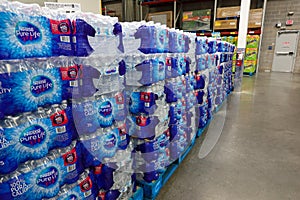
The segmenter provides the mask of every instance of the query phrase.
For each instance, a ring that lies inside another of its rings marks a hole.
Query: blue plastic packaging
[[[2,129],[1,140],[2,142],[0,152],[0,160],[2,164],[0,167],[0,173],[4,174],[9,173],[15,170],[20,164],[28,160],[43,158],[42,157],[46,156],[49,150],[60,147],[65,147],[71,144],[72,141],[77,135],[76,129],[74,129],[74,125],[72,121],[72,115],[69,108],[64,109],[66,110],[58,110],[57,112],[51,113],[49,117],[41,118],[33,118],[29,120],[26,120],[25,117],[19,119],[20,123],[14,126],[9,127],[5,127]],[[6,123],[8,123],[6,119]]]
[[[5,12],[1,11],[0,14],[0,49],[1,47],[0,56],[0,60],[7,59],[18,59],[36,57],[49,57],[53,55],[52,50],[52,32],[51,34],[49,19],[45,17],[41,16],[31,16],[23,14],[19,14],[11,12]]]
[[[90,172],[89,174],[88,171],[81,174],[80,178],[76,183],[69,185],[64,185],[61,189],[61,190],[57,196],[52,199],[55,199],[59,200],[74,199],[93,200],[97,198],[98,194],[97,186],[95,183],[95,179],[94,175]]]
[[[129,111],[133,114],[145,113],[146,114],[153,114],[157,108],[157,106],[155,103],[158,97],[154,94],[156,93],[148,92],[131,92],[129,104]]]
[[[83,20],[81,19],[75,19],[77,20],[73,21],[73,27],[74,29],[73,34],[75,35],[76,39],[76,43],[74,44],[75,48],[75,55],[78,56],[88,56],[93,53],[93,49],[90,45],[88,41],[88,36],[95,37],[96,31],[93,27]]]
[[[126,122],[126,123],[128,126],[129,131],[129,135],[136,138],[145,139],[153,139],[155,136],[155,129],[158,124],[159,124],[159,120],[157,116],[146,116],[141,114],[141,115],[132,116],[128,116]]]
[[[96,116],[98,120],[100,127],[104,127],[102,128],[108,127],[113,125],[114,121],[124,121],[127,115],[125,103],[126,103],[125,98],[125,92],[123,91],[121,92],[113,92],[115,93],[105,95],[101,95],[94,103],[94,108],[96,112]]]
[[[144,25],[140,27],[139,27],[137,31],[134,35],[136,39],[141,39],[141,43],[139,49],[142,52],[146,54],[152,53],[156,53],[155,44],[154,36],[155,34],[155,26],[148,26]]]
[[[64,150],[56,150],[46,157],[42,159],[26,164],[20,169],[22,173],[17,172],[10,175],[4,177],[4,180],[0,186],[0,199],[32,199],[36,200],[44,198],[51,198],[57,195],[59,191],[61,186],[65,184],[70,184],[76,182],[83,171],[81,160],[81,149],[76,147],[71,149],[68,147],[66,151]],[[61,153],[59,152],[64,151]]]

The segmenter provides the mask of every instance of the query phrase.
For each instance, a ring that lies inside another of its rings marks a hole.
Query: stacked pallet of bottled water
[[[143,181],[150,182],[158,179],[160,174],[173,162],[180,157],[196,134],[198,128],[203,128],[212,117],[215,106],[220,105],[224,98],[218,101],[217,88],[220,92],[225,90],[223,82],[223,72],[219,70],[225,62],[228,70],[230,70],[230,63],[228,63],[231,45],[211,38],[200,37],[196,37],[190,34],[167,28],[158,24],[139,22],[134,29],[133,24],[124,23],[125,32],[128,38],[124,38],[124,50],[134,54],[128,56],[125,60],[127,71],[125,77],[129,110],[128,123],[129,133],[132,137],[135,148],[134,153],[135,169],[138,173],[137,179]],[[222,45],[228,47],[224,50],[220,49]],[[227,60],[219,61],[226,55]],[[221,81],[219,85],[217,81]]]
[[[127,108],[125,104],[125,87],[124,82],[125,66],[124,61],[115,55],[122,52],[120,29],[117,19],[88,13],[79,13],[72,16],[48,10],[33,4],[28,5],[15,2],[1,1],[0,10],[0,47],[0,149],[0,199],[115,199],[119,198],[128,199],[135,190],[135,178],[132,169],[132,160],[131,156],[132,148],[126,126]]]
[[[128,199],[136,191],[136,180],[150,182],[157,179],[161,173],[167,169],[170,164],[179,158],[194,138],[198,128],[204,127],[212,116],[215,107],[221,104],[232,87],[231,74],[231,44],[213,39],[203,38],[151,22],[141,22],[121,23],[115,18],[87,13],[78,13],[69,15],[42,8],[34,4],[29,5],[1,0],[0,11],[0,169],[0,199],[64,199],[68,198],[89,199]]]
[[[196,60],[197,70],[200,75],[195,79],[200,80],[195,89],[199,89],[200,96],[203,97],[198,102],[198,106],[196,107],[197,117],[199,117],[199,128],[203,128],[207,125],[208,121],[212,119],[214,113],[218,107],[222,104],[226,97],[226,94],[228,94],[233,90],[232,73],[232,58],[234,50],[234,46],[228,43],[224,42],[211,38],[196,37]]]

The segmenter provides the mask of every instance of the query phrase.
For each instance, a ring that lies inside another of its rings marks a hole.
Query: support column
[[[244,61],[246,45],[246,41],[248,28],[248,23],[249,15],[251,0],[241,0],[240,20],[239,24],[239,28],[238,32],[239,32],[238,36],[237,53],[237,57],[235,75],[234,87],[236,92],[240,92],[241,91],[241,87],[243,75],[244,67]]]

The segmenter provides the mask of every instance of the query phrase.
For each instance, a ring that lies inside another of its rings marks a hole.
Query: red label
[[[71,25],[69,20],[59,20],[61,21],[54,20],[50,20],[51,30],[53,34],[71,34]]]
[[[128,134],[127,133],[126,128],[126,124],[124,124],[118,127],[120,137],[121,136]]]
[[[166,64],[167,66],[171,66],[172,65],[171,60],[171,59],[172,58],[168,57],[166,59]]]
[[[123,93],[118,93],[117,95],[116,93],[115,100],[116,98],[116,103],[119,104],[124,104],[124,98]]]
[[[183,114],[182,117],[183,121],[185,121],[186,123],[187,119],[186,114]]]
[[[186,102],[184,98],[183,97],[181,101],[183,106],[186,106]]]
[[[62,111],[56,112],[52,115],[51,114],[50,118],[52,122],[52,126],[57,127],[55,126],[60,126],[64,125],[68,123],[68,118],[65,111],[63,109]]]
[[[73,66],[65,67],[60,67],[61,77],[62,75],[62,80],[77,80],[78,78],[82,78],[83,74],[82,73],[82,65],[77,65]]]
[[[147,124],[147,118],[144,116],[140,116],[136,117],[136,124],[139,126],[146,126]]]
[[[77,155],[76,148],[73,148],[73,149],[62,156],[64,160],[64,166],[72,165],[76,163],[77,159]]]
[[[97,166],[94,168],[94,174],[98,174],[96,175],[102,174],[102,170],[103,164],[101,164]]]
[[[80,188],[82,192],[86,192],[90,190],[91,190],[92,186],[92,179],[91,181],[90,177],[87,177],[86,179],[82,181],[79,185],[80,185]]]
[[[76,20],[72,21],[73,29],[73,34],[76,34],[76,21],[74,21]]]
[[[236,66],[242,66],[242,60],[237,60],[236,62]]]
[[[145,102],[150,102],[151,101],[150,97],[151,99],[151,93],[149,92],[141,92],[140,99],[141,100]]]
[[[101,200],[105,200],[105,192],[101,192],[101,190],[98,194],[98,196],[100,199]]]
[[[168,137],[170,137],[170,131],[171,130],[167,129],[164,134]]]
[[[166,148],[165,150],[167,157],[170,157],[170,152],[169,148]]]

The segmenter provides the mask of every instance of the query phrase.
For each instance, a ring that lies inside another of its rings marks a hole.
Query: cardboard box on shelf
[[[262,19],[263,9],[261,8],[259,9],[251,9],[249,13],[248,29],[249,28],[260,28],[262,23]]]
[[[231,19],[227,20],[216,20],[214,24],[214,30],[220,30],[233,29],[237,29],[237,19]]]
[[[182,19],[183,25],[182,29],[184,30],[188,30],[192,31],[197,30],[211,30],[211,9],[207,9],[203,10],[199,10],[189,11],[183,12],[183,17]]]
[[[257,56],[258,50],[257,48],[246,48],[246,51],[245,60],[250,61],[255,61],[257,60]]]
[[[164,12],[159,12],[149,13],[147,16],[147,20],[150,21],[155,21],[153,22],[164,24],[168,26],[166,27],[172,28],[173,26],[173,12],[171,11],[166,11]]]
[[[217,8],[217,18],[223,18],[232,17],[236,17],[240,15],[240,6],[236,6],[234,7],[227,7]]]

